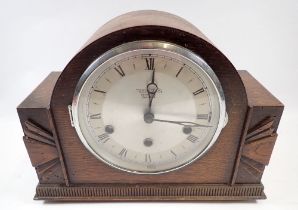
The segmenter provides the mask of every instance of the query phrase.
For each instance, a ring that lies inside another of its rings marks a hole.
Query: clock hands
[[[155,71],[156,70],[152,69],[152,77],[151,81],[147,86],[147,91],[149,99],[148,109],[146,113],[144,115],[144,121],[147,123],[151,123],[154,121],[160,122],[171,123],[179,125],[181,125],[188,128],[195,127],[211,127],[213,126],[204,125],[192,122],[184,121],[174,121],[168,120],[156,119],[155,120],[154,115],[151,110],[152,102],[158,89],[158,87],[156,83],[155,82]]]
[[[156,69],[152,68],[152,76],[151,81],[147,86],[147,90],[149,101],[148,108],[145,114],[144,115],[144,121],[147,123],[152,123],[154,118],[154,115],[151,110],[153,98],[154,98],[156,93],[158,89],[158,87],[156,83],[155,82],[155,70]]]

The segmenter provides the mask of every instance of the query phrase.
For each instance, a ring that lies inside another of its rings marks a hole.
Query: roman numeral
[[[187,138],[187,140],[188,140],[193,143],[197,142],[198,139],[199,138],[193,135],[189,135]]]
[[[154,63],[154,58],[146,58],[146,64],[147,70],[155,70]]]
[[[127,149],[124,148],[117,154],[122,157],[126,157],[127,153]]]
[[[119,65],[114,68],[123,78],[125,75],[125,74],[121,66]]]
[[[100,142],[105,143],[109,140],[109,137],[107,133],[104,133],[98,136]]]
[[[207,120],[209,118],[209,114],[198,114],[196,118],[199,119]]]
[[[93,114],[89,116],[91,120],[92,119],[101,119],[101,113],[97,113],[99,114]]]
[[[202,88],[198,90],[194,92],[193,91],[193,95],[195,95],[195,96],[203,92],[204,92],[204,88]]]
[[[150,154],[145,154],[145,162],[150,163],[151,162],[151,158]]]
[[[170,150],[170,153],[174,155],[176,159],[177,155],[174,151]]]
[[[207,120],[208,120],[209,123],[211,121],[211,117],[212,113],[211,112],[207,114],[198,114],[196,118],[198,119]]]
[[[97,90],[94,89],[95,92],[97,92],[105,94],[106,92],[105,91]]]
[[[182,66],[179,70],[176,75],[177,78],[183,69],[185,67],[183,66]]]

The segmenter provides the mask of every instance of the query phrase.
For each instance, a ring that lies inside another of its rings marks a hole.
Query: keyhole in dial
[[[153,145],[153,140],[151,138],[147,138],[143,140],[145,141],[143,142],[145,146],[149,147]]]

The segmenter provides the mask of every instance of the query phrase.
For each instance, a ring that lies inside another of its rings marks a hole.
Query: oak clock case
[[[234,200],[265,199],[264,189],[261,180],[265,167],[269,162],[277,135],[276,132],[283,109],[283,104],[271,94],[246,71],[237,71],[226,57],[195,27],[183,19],[167,13],[155,11],[139,11],[125,14],[114,19],[103,26],[94,34],[68,64],[62,72],[52,72],[18,107],[19,117],[25,134],[23,139],[33,166],[36,170],[39,181],[36,191],[35,199],[60,201],[83,200],[109,201],[162,200]]]

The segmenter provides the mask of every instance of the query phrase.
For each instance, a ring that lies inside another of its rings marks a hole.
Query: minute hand
[[[172,121],[168,120],[154,119],[153,121],[163,122],[168,123],[178,124],[179,125],[191,127],[211,127],[213,126],[199,124],[197,123],[185,121]]]

